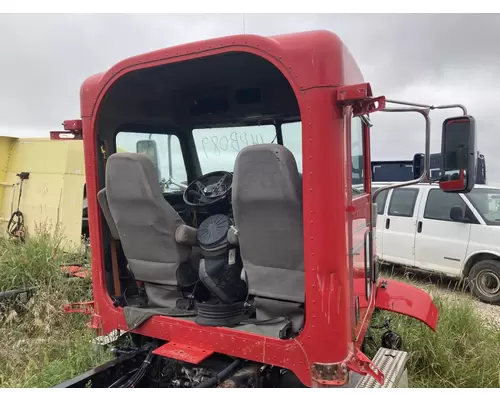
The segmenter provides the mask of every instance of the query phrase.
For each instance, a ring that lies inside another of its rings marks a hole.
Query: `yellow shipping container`
[[[72,246],[81,244],[82,227],[84,234],[86,229],[82,224],[82,212],[86,202],[84,198],[85,176],[83,150],[83,142],[79,140],[51,140],[47,138],[16,138],[0,136],[0,224],[1,234],[7,234],[7,224],[13,213],[17,210],[19,197],[21,179],[17,175],[23,172],[29,173],[29,178],[23,181],[19,210],[24,214],[24,222],[27,235],[33,234],[39,225],[43,225],[52,230],[59,229],[65,239],[63,244]]]

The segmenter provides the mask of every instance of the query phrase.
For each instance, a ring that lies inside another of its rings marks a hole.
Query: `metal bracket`
[[[357,350],[354,356],[346,362],[347,369],[362,375],[368,375],[377,381],[380,385],[384,385],[384,373],[373,364],[371,360],[358,349]]]
[[[86,315],[90,315],[94,313],[94,301],[89,301],[91,302],[85,302],[75,303],[65,304],[63,307],[63,313],[81,313]]]
[[[87,324],[88,327],[92,329],[100,329],[102,321],[100,315],[94,313],[93,315],[92,313],[91,319]]]
[[[198,364],[213,354],[214,352],[210,350],[202,349],[192,346],[174,342],[169,342],[157,348],[153,352],[153,354],[186,362],[193,364]]]
[[[81,313],[85,315],[91,315],[91,320],[87,324],[88,327],[92,329],[99,329],[101,325],[102,321],[101,316],[95,313],[94,305],[94,301],[90,301],[88,302],[84,302],[65,304],[63,307],[63,313]]]
[[[352,106],[352,110],[353,116],[365,115],[371,113],[385,109],[386,101],[385,96],[372,97],[372,91],[370,86],[367,82],[362,84],[350,85],[340,87],[337,91],[337,102],[343,105],[348,105]]]
[[[15,175],[19,177],[21,181],[29,179],[30,173],[31,172],[21,172]]]
[[[61,272],[71,277],[86,278],[90,276],[91,276],[91,269],[76,265],[63,265],[65,266],[60,266],[60,268]]]
[[[83,132],[82,124],[82,120],[79,119],[75,120],[65,120],[62,124],[65,130],[63,131],[50,131],[50,140],[82,140],[83,138],[82,132]]]
[[[50,139],[53,140],[81,140],[83,139],[82,134],[81,132],[61,131],[50,131]]]
[[[372,363],[372,361],[351,343],[349,353],[346,359],[339,363],[332,363],[328,364],[316,363],[312,364],[311,368],[313,387],[344,387],[349,384],[350,371],[358,374],[364,376],[368,375],[377,381],[382,386],[384,382],[384,373]]]
[[[352,108],[353,106],[353,116],[364,115],[383,110],[386,104],[384,96],[373,98],[369,98],[353,103]]]

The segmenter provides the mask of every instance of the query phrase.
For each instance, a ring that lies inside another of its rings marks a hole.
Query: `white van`
[[[377,254],[382,262],[411,267],[459,278],[467,278],[474,294],[482,301],[492,303],[500,303],[500,200],[500,189],[484,185],[476,185],[472,191],[466,194],[444,193],[437,184],[418,184],[381,192],[376,199],[377,207],[376,248]],[[391,184],[375,182],[373,189]]]

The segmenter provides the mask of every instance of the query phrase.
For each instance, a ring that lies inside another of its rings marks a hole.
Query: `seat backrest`
[[[304,280],[302,197],[301,182],[294,156],[287,148],[278,144],[259,144],[246,147],[240,151],[235,161],[232,194],[233,211],[243,265],[245,270],[250,294],[280,300],[304,302],[305,293]]]
[[[114,240],[120,240],[116,225],[112,218],[109,208],[106,193],[106,189],[104,188],[98,192],[97,197],[100,206],[111,234],[111,235]]]
[[[163,197],[160,187],[157,171],[151,160],[145,155],[133,153],[115,153],[108,158],[106,166],[106,195],[109,212],[116,227],[123,249],[131,270],[137,280],[161,284],[173,285],[177,284],[176,272],[179,266],[188,260],[190,251],[189,247],[178,244],[175,239],[175,233],[178,226],[183,224],[182,219]]]

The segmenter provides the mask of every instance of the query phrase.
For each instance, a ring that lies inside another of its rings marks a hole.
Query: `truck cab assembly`
[[[72,136],[54,135],[53,139],[83,139],[94,296],[93,324],[103,337],[117,331],[130,333],[134,343],[130,351],[117,346],[118,359],[59,386],[76,387],[91,381],[91,386],[118,387],[158,386],[163,387],[366,387],[394,385],[394,378],[404,386],[406,354],[399,349],[380,349],[373,362],[360,350],[375,308],[410,315],[436,330],[439,312],[428,293],[404,283],[380,278],[375,250],[376,194],[371,191],[370,113],[381,111],[417,111],[426,118],[426,149],[424,166],[419,182],[429,178],[429,106],[405,103],[413,108],[386,108],[385,96],[375,97],[348,49],[337,36],[325,30],[269,37],[239,35],[177,46],[126,59],[109,70],[86,79],[81,89],[81,119],[66,123]],[[474,184],[469,147],[474,147],[474,120],[466,115],[448,121],[443,130],[442,190],[467,192]],[[227,169],[200,167],[200,130],[214,143],[212,129],[228,129],[228,135],[216,140],[218,151],[235,150]],[[271,133],[270,140],[243,142],[231,133],[253,131],[266,128]],[[187,178],[174,180],[170,138],[179,141],[177,157]],[[132,151],[119,152],[119,137],[140,137]],[[152,135],[169,137],[169,152],[164,151]],[[293,149],[290,123],[298,133],[299,150]],[[169,159],[168,180],[158,160]],[[382,356],[392,350],[392,357]]]

